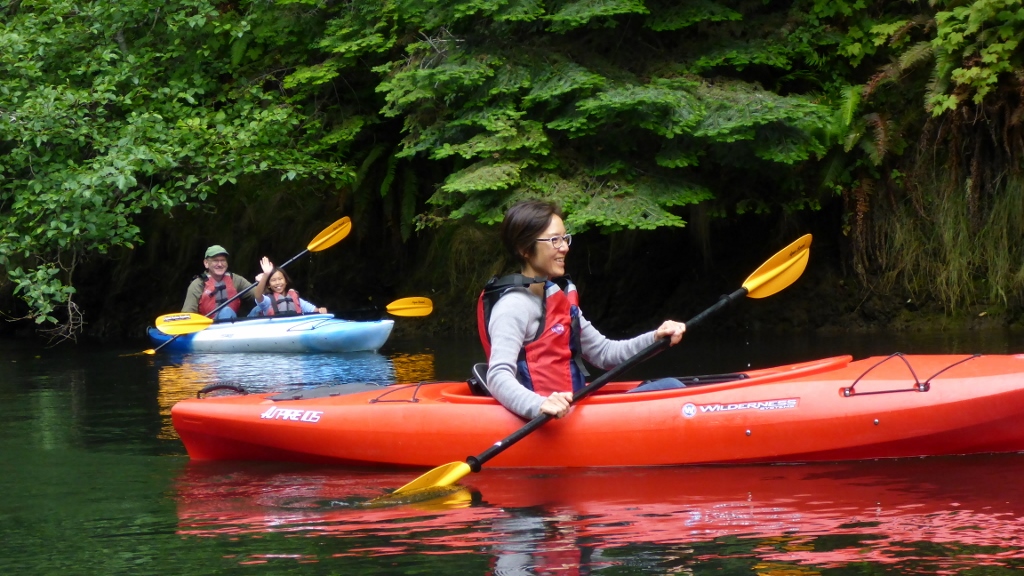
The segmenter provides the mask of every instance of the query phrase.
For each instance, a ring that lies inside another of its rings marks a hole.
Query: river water
[[[169,408],[207,384],[228,383],[269,390],[335,383],[464,379],[481,354],[477,342],[440,339],[389,342],[379,354],[331,355],[129,355],[144,348],[65,346],[49,349],[0,340],[0,574],[716,574],[1010,574],[1024,568],[1024,501],[1018,486],[1024,471],[1024,454],[807,465],[540,471],[486,469],[463,480],[465,489],[440,501],[376,509],[358,505],[416,477],[422,471],[353,469],[245,462],[191,463],[170,423]],[[1016,353],[1024,351],[1024,335],[1002,331],[903,335],[689,335],[684,343],[635,368],[629,378],[731,372],[842,354],[858,357],[893,353]]]

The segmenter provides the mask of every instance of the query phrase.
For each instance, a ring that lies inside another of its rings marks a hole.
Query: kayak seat
[[[636,387],[626,392],[629,393],[672,389],[683,388],[687,386],[677,378],[667,377],[654,380],[646,380]]]
[[[725,373],[711,375],[676,377],[670,377],[653,380],[648,380],[643,382],[635,388],[626,393],[684,388],[688,386],[713,384],[734,381],[748,378],[748,375],[744,373]]]
[[[739,380],[749,378],[746,373],[724,373],[719,374],[677,377],[669,377],[645,381],[636,387],[627,391],[627,393],[652,391],[684,388],[688,386],[712,384]],[[473,395],[489,397],[490,393],[484,384],[486,381],[487,363],[475,363],[472,368],[472,376],[466,381]]]
[[[470,389],[473,395],[489,397],[490,394],[485,385],[488,363],[476,363],[471,368],[472,375],[467,381]]]

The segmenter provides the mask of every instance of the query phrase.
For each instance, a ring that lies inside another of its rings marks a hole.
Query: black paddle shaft
[[[573,394],[573,403],[578,402],[637,364],[651,358],[669,347],[671,341],[667,338],[661,338],[643,350],[602,375],[588,385]],[[473,472],[479,472],[483,464],[499,454],[550,420],[553,416],[546,413],[541,413],[529,422],[479,455],[468,457],[466,461]],[[699,324],[706,318],[732,302],[747,295],[748,290],[745,286],[728,295],[724,295],[713,305],[685,323],[688,330]]]

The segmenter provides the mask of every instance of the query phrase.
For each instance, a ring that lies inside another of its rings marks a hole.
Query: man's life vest
[[[209,275],[204,273],[200,277],[204,282],[203,291],[198,303],[198,312],[204,315],[208,315],[220,305],[234,297],[237,293],[232,274],[228,271],[219,282],[215,280]],[[227,306],[237,313],[240,307],[240,299],[235,299]]]
[[[485,353],[489,359],[491,348],[487,329],[493,307],[502,296],[514,287],[528,287],[532,284],[545,282],[545,292],[538,332],[529,341],[525,342],[517,363],[517,378],[526,388],[545,396],[557,391],[573,392],[586,385],[587,372],[583,364],[580,340],[580,313],[576,288],[567,276],[550,281],[516,274],[490,280],[480,295],[477,312],[478,330]]]
[[[303,313],[301,307],[299,296],[295,290],[289,289],[284,296],[273,292],[269,293],[271,304],[270,308],[267,310],[266,315],[271,316],[280,314],[283,315],[294,315]]]

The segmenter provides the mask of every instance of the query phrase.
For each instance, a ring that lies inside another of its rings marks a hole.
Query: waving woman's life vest
[[[487,329],[493,307],[508,290],[515,287],[527,287],[531,284],[545,282],[545,295],[538,331],[531,340],[525,342],[517,363],[517,378],[525,387],[545,396],[557,391],[573,392],[586,385],[587,370],[583,367],[580,340],[580,313],[576,288],[568,277],[563,277],[551,282],[516,274],[498,278],[492,278],[480,295],[477,315],[479,335],[486,355],[490,356],[490,337]]]
[[[266,313],[268,316],[279,315],[294,315],[303,313],[301,308],[299,296],[295,290],[289,289],[285,295],[279,295],[275,293],[270,293],[271,305]]]
[[[203,291],[198,303],[198,312],[204,315],[208,315],[219,306],[233,297],[237,294],[232,274],[227,271],[220,281],[215,281],[209,274],[203,274],[199,277],[204,280],[204,286]],[[227,305],[237,314],[240,307],[240,300],[236,299]]]

